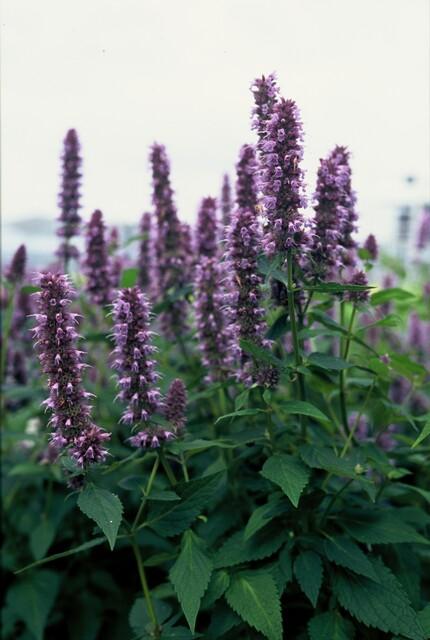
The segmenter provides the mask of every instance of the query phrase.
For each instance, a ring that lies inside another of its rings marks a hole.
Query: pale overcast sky
[[[299,102],[305,127],[305,155],[309,192],[313,192],[318,159],[336,144],[349,145],[353,155],[354,184],[358,193],[362,233],[372,230],[388,240],[397,207],[409,199],[418,204],[429,198],[429,0],[190,0],[3,0],[2,124],[3,214],[5,222],[34,215],[55,216],[61,143],[67,129],[75,126],[80,136],[84,158],[83,215],[86,219],[94,208],[101,208],[109,222],[135,222],[150,203],[149,145],[155,140],[166,144],[172,163],[172,176],[180,217],[193,221],[200,197],[210,194],[218,195],[222,173],[233,168],[240,145],[255,140],[248,121],[252,102],[249,86],[254,77],[275,70],[283,95]],[[408,189],[403,180],[408,175],[416,176],[417,182]]]

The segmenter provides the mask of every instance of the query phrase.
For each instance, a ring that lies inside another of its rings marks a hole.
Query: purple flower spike
[[[152,251],[151,244],[151,214],[147,212],[143,214],[140,225],[140,233],[142,237],[139,245],[138,264],[138,281],[139,285],[142,289],[147,291],[151,283],[151,270],[153,262],[151,252]]]
[[[103,306],[109,304],[112,298],[110,265],[109,261],[105,227],[102,213],[99,209],[93,212],[91,219],[86,228],[86,256],[83,266],[84,272],[87,277],[86,289],[92,302],[98,305]]]
[[[225,174],[223,179],[220,202],[221,207],[222,223],[224,228],[229,226],[231,217],[232,205],[232,201],[230,180],[228,174]]]
[[[259,186],[263,194],[262,202],[267,220],[267,229],[264,241],[266,253],[271,257],[276,253],[283,253],[293,247],[300,247],[304,242],[304,221],[299,209],[306,205],[303,190],[303,171],[300,166],[303,154],[302,141],[302,126],[298,108],[294,101],[281,99],[273,108],[273,114],[267,122],[265,135],[258,144],[261,161],[260,179]]]
[[[363,247],[369,254],[370,260],[374,261],[377,259],[378,255],[378,245],[375,236],[371,233],[367,238],[363,246]]]
[[[256,180],[257,164],[255,150],[253,146],[247,144],[242,146],[238,162],[236,165],[237,178],[236,185],[236,202],[239,208],[246,209],[253,212],[256,210],[257,202],[257,187]]]
[[[211,197],[207,197],[202,200],[198,214],[196,234],[196,247],[199,258],[203,256],[210,258],[215,257],[218,251],[217,224],[217,219],[216,215],[217,211],[216,200]]]
[[[192,230],[190,225],[186,223],[181,223],[181,252],[183,257],[184,267],[184,279],[186,283],[190,283],[193,279],[193,275],[196,259],[193,243]]]
[[[204,366],[209,370],[205,380],[209,382],[223,380],[229,370],[232,361],[231,354],[231,339],[225,312],[223,305],[224,299],[224,294],[221,286],[224,275],[218,258],[210,258],[203,256],[196,268],[196,311],[197,333]]]
[[[119,371],[118,382],[119,392],[117,397],[127,405],[121,419],[124,423],[135,426],[140,426],[144,428],[130,439],[131,445],[140,447],[157,446],[170,437],[169,433],[162,430],[151,422],[152,415],[162,408],[162,401],[160,391],[157,384],[160,375],[156,372],[153,354],[156,349],[151,343],[152,332],[149,328],[150,306],[145,296],[138,287],[122,289],[113,303],[113,312],[115,347],[113,354],[114,358],[113,367]]]
[[[117,289],[120,283],[121,275],[123,268],[123,258],[116,254],[119,247],[119,233],[117,227],[112,227],[109,232],[108,245],[108,255],[110,283],[112,289]]]
[[[340,172],[339,193],[339,204],[343,213],[340,228],[340,232],[339,243],[343,249],[341,258],[343,267],[354,267],[356,263],[356,251],[357,244],[352,235],[357,231],[357,221],[358,217],[355,206],[356,204],[356,196],[351,185],[351,170],[349,162],[350,155],[346,147],[337,146],[332,153],[333,159],[337,164]]]
[[[173,427],[175,432],[183,430],[186,423],[186,416],[185,416],[187,401],[187,394],[185,384],[181,379],[178,378],[173,380],[169,387],[166,398],[164,415]]]
[[[351,291],[347,292],[345,298],[349,301],[357,303],[360,302],[365,302],[369,299],[369,294],[368,290],[359,290],[357,291]],[[357,285],[368,285],[367,275],[361,270],[357,270],[353,272],[352,276],[348,282],[348,284]]]
[[[430,205],[426,205],[423,210],[421,220],[418,228],[417,241],[417,249],[422,250],[430,243]]]
[[[72,129],[68,131],[64,141],[64,148],[62,158],[62,184],[58,202],[61,210],[59,218],[61,225],[57,234],[65,240],[60,246],[57,252],[57,256],[66,261],[70,258],[77,258],[79,253],[75,246],[70,245],[70,239],[79,233],[79,227],[81,222],[81,218],[78,212],[80,207],[80,186],[81,176],[80,169],[82,161],[80,155],[80,145],[76,131]]]
[[[264,336],[267,330],[267,326],[264,317],[265,313],[262,304],[262,293],[261,288],[262,278],[259,274],[257,262],[261,247],[260,232],[255,210],[239,208],[234,214],[228,238],[227,248],[228,270],[231,275],[231,280],[227,300],[232,332],[234,337],[233,353],[240,367],[239,379],[250,385],[256,382],[265,386],[274,386],[278,379],[278,373],[274,368],[255,361],[240,348],[239,342],[243,339],[250,341],[259,346],[270,348],[271,344]]]
[[[78,350],[76,344],[78,335],[75,329],[79,315],[68,311],[74,292],[66,275],[47,273],[40,276],[39,284],[41,291],[34,295],[37,301],[36,326],[33,330],[42,370],[48,376],[49,398],[44,403],[52,413],[50,424],[52,428],[51,444],[59,449],[68,448],[70,455],[81,468],[106,459],[107,451],[104,447],[105,442],[111,435],[91,422],[91,408],[88,402],[90,395],[82,388],[82,370],[87,366],[82,361],[83,352]]]
[[[417,350],[426,349],[426,341],[424,329],[424,326],[417,313],[413,312],[410,317],[409,323],[408,340],[410,347]]]
[[[277,86],[275,74],[269,74],[267,77],[263,76],[255,80],[251,86],[251,90],[253,94],[255,105],[252,112],[252,127],[256,130],[260,140],[265,139],[266,129],[266,124],[273,114],[274,107],[278,99],[279,90]]]
[[[27,260],[27,254],[26,247],[23,243],[16,251],[12,259],[11,263],[6,271],[5,275],[7,280],[11,283],[15,285],[21,283],[24,278]]]
[[[170,182],[170,166],[164,146],[155,143],[151,149],[150,160],[152,168],[153,186],[153,201],[157,225],[157,235],[155,243],[156,273],[157,277],[158,299],[168,301],[173,291],[182,289],[186,283],[186,271],[181,240],[181,226],[173,200],[173,192]],[[184,299],[178,299],[169,303],[168,307],[161,316],[161,324],[164,335],[168,338],[177,338],[185,333],[186,327],[187,304]]]

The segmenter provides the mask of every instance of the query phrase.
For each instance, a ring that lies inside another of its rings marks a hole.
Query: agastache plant
[[[186,283],[185,279],[184,258],[181,242],[181,226],[173,199],[173,192],[170,182],[170,166],[164,145],[154,144],[151,149],[150,160],[152,169],[153,191],[153,199],[157,228],[155,243],[156,274],[158,299],[168,303],[167,308],[161,315],[161,327],[166,338],[181,338],[186,329],[187,302],[182,298],[170,300],[172,293],[182,289]]]
[[[279,89],[277,85],[275,74],[270,74],[256,79],[251,86],[251,90],[254,98],[254,107],[252,113],[252,126],[256,131],[260,141],[266,139],[266,126],[273,113],[274,107],[278,100]]]
[[[240,151],[239,159],[236,165],[236,202],[238,207],[255,213],[258,200],[257,195],[257,162],[255,150],[252,145],[244,144]]]
[[[164,415],[176,432],[180,432],[184,429],[186,422],[187,393],[185,385],[182,379],[176,378],[171,383],[167,392],[165,402]]]
[[[369,234],[364,243],[363,248],[368,252],[370,260],[375,261],[378,257],[378,245],[375,237],[373,234]]]
[[[127,406],[120,421],[139,431],[129,439],[134,447],[158,447],[164,441],[173,438],[173,432],[160,428],[152,420],[154,414],[161,411],[163,404],[161,394],[158,385],[159,375],[156,370],[156,365],[153,355],[156,349],[151,343],[153,332],[149,330],[150,310],[149,303],[144,294],[138,287],[121,289],[113,303],[113,314],[115,348],[113,352],[113,366],[118,372],[118,385],[120,390],[117,397]]]
[[[71,244],[71,239],[79,233],[81,218],[79,214],[80,204],[80,187],[82,175],[80,171],[82,160],[80,154],[80,145],[77,133],[75,129],[71,129],[67,132],[64,142],[64,146],[62,158],[62,182],[58,202],[61,212],[58,219],[61,225],[57,233],[63,240],[58,249],[56,254],[64,264],[66,270],[70,259],[79,257],[79,252],[77,248]]]
[[[27,253],[26,246],[23,244],[18,247],[12,258],[11,262],[5,273],[6,280],[11,284],[16,285],[22,282],[24,278],[26,268],[27,260]]]
[[[151,219],[151,215],[149,212],[145,212],[142,216],[140,223],[140,231],[141,239],[139,244],[138,263],[138,283],[142,290],[148,290],[151,283],[151,269],[153,265],[152,255]]]
[[[222,226],[225,228],[229,226],[231,218],[232,206],[232,191],[228,174],[224,174],[223,178],[220,201],[221,216]]]
[[[231,333],[229,329],[225,306],[223,283],[225,277],[223,267],[218,258],[202,256],[197,266],[196,271],[195,310],[199,348],[201,352],[203,365],[207,370],[206,380],[210,382],[223,380],[230,369],[232,363],[231,340]]]
[[[207,197],[202,200],[198,213],[196,233],[196,248],[199,258],[204,256],[210,258],[215,257],[218,250],[217,223],[217,206],[215,198]]]
[[[95,210],[86,228],[86,249],[85,258],[83,264],[83,270],[87,278],[86,287],[90,300],[94,303],[101,306],[109,304],[112,299],[112,280],[106,235],[106,228],[103,220],[103,216],[101,210]]]
[[[108,454],[104,445],[111,435],[92,422],[89,400],[91,394],[84,390],[82,384],[82,372],[86,365],[82,361],[83,352],[77,348],[78,335],[75,328],[78,321],[78,314],[70,312],[70,307],[74,293],[66,275],[47,273],[40,276],[38,283],[41,292],[35,293],[37,312],[34,316],[38,325],[32,330],[37,340],[36,345],[42,370],[48,378],[49,398],[42,403],[53,413],[49,423],[52,429],[51,444],[59,450],[66,449],[79,468],[85,468],[91,464],[105,461]]]

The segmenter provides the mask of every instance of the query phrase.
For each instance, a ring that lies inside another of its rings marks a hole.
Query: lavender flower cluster
[[[82,371],[86,366],[82,361],[83,352],[78,349],[76,344],[78,336],[75,327],[78,322],[78,315],[69,310],[74,292],[66,275],[48,273],[41,275],[39,280],[40,292],[35,293],[37,312],[34,316],[38,325],[32,330],[37,340],[36,345],[42,370],[48,377],[49,397],[44,403],[52,413],[50,424],[52,428],[51,445],[58,450],[67,448],[71,457],[79,467],[84,468],[93,463],[104,461],[108,455],[104,445],[111,435],[92,422],[89,400],[91,394],[84,390],[82,384]]]
[[[64,148],[62,158],[62,181],[61,190],[59,196],[59,204],[61,211],[59,218],[61,225],[57,233],[60,237],[64,238],[57,251],[56,255],[66,264],[72,258],[78,258],[79,254],[78,249],[70,243],[71,238],[78,234],[81,218],[79,214],[80,202],[80,188],[81,176],[80,169],[82,161],[80,154],[80,143],[75,129],[71,129],[67,132],[64,142]]]
[[[217,207],[216,200],[211,197],[207,197],[202,200],[198,213],[196,235],[196,248],[199,259],[204,256],[210,258],[215,257],[218,249],[217,224]]]
[[[102,306],[109,304],[112,298],[112,275],[110,265],[106,235],[106,230],[101,210],[95,210],[86,228],[86,240],[87,242],[85,259],[83,263],[83,270],[87,278],[86,289],[89,295],[90,300],[95,304]]]

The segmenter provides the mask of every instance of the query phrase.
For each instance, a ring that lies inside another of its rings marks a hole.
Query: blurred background
[[[194,221],[200,197],[219,194],[223,173],[228,172],[234,180],[234,165],[241,144],[255,141],[249,124],[252,99],[249,87],[255,76],[276,71],[283,96],[295,99],[301,108],[305,133],[305,161],[309,196],[314,192],[317,163],[336,143],[350,147],[360,214],[360,238],[373,231],[382,245],[406,259],[413,251],[414,230],[423,207],[430,199],[429,71],[429,0],[165,0],[41,0],[2,0],[2,259],[6,263],[19,243],[25,241],[34,267],[49,261],[59,241],[55,235],[62,141],[68,128],[76,127],[83,148],[83,219],[87,221],[94,208],[101,208],[108,223],[119,224],[125,238],[133,234],[142,212],[152,204],[147,150],[154,139],[166,145],[172,162],[172,178],[181,219]]]

